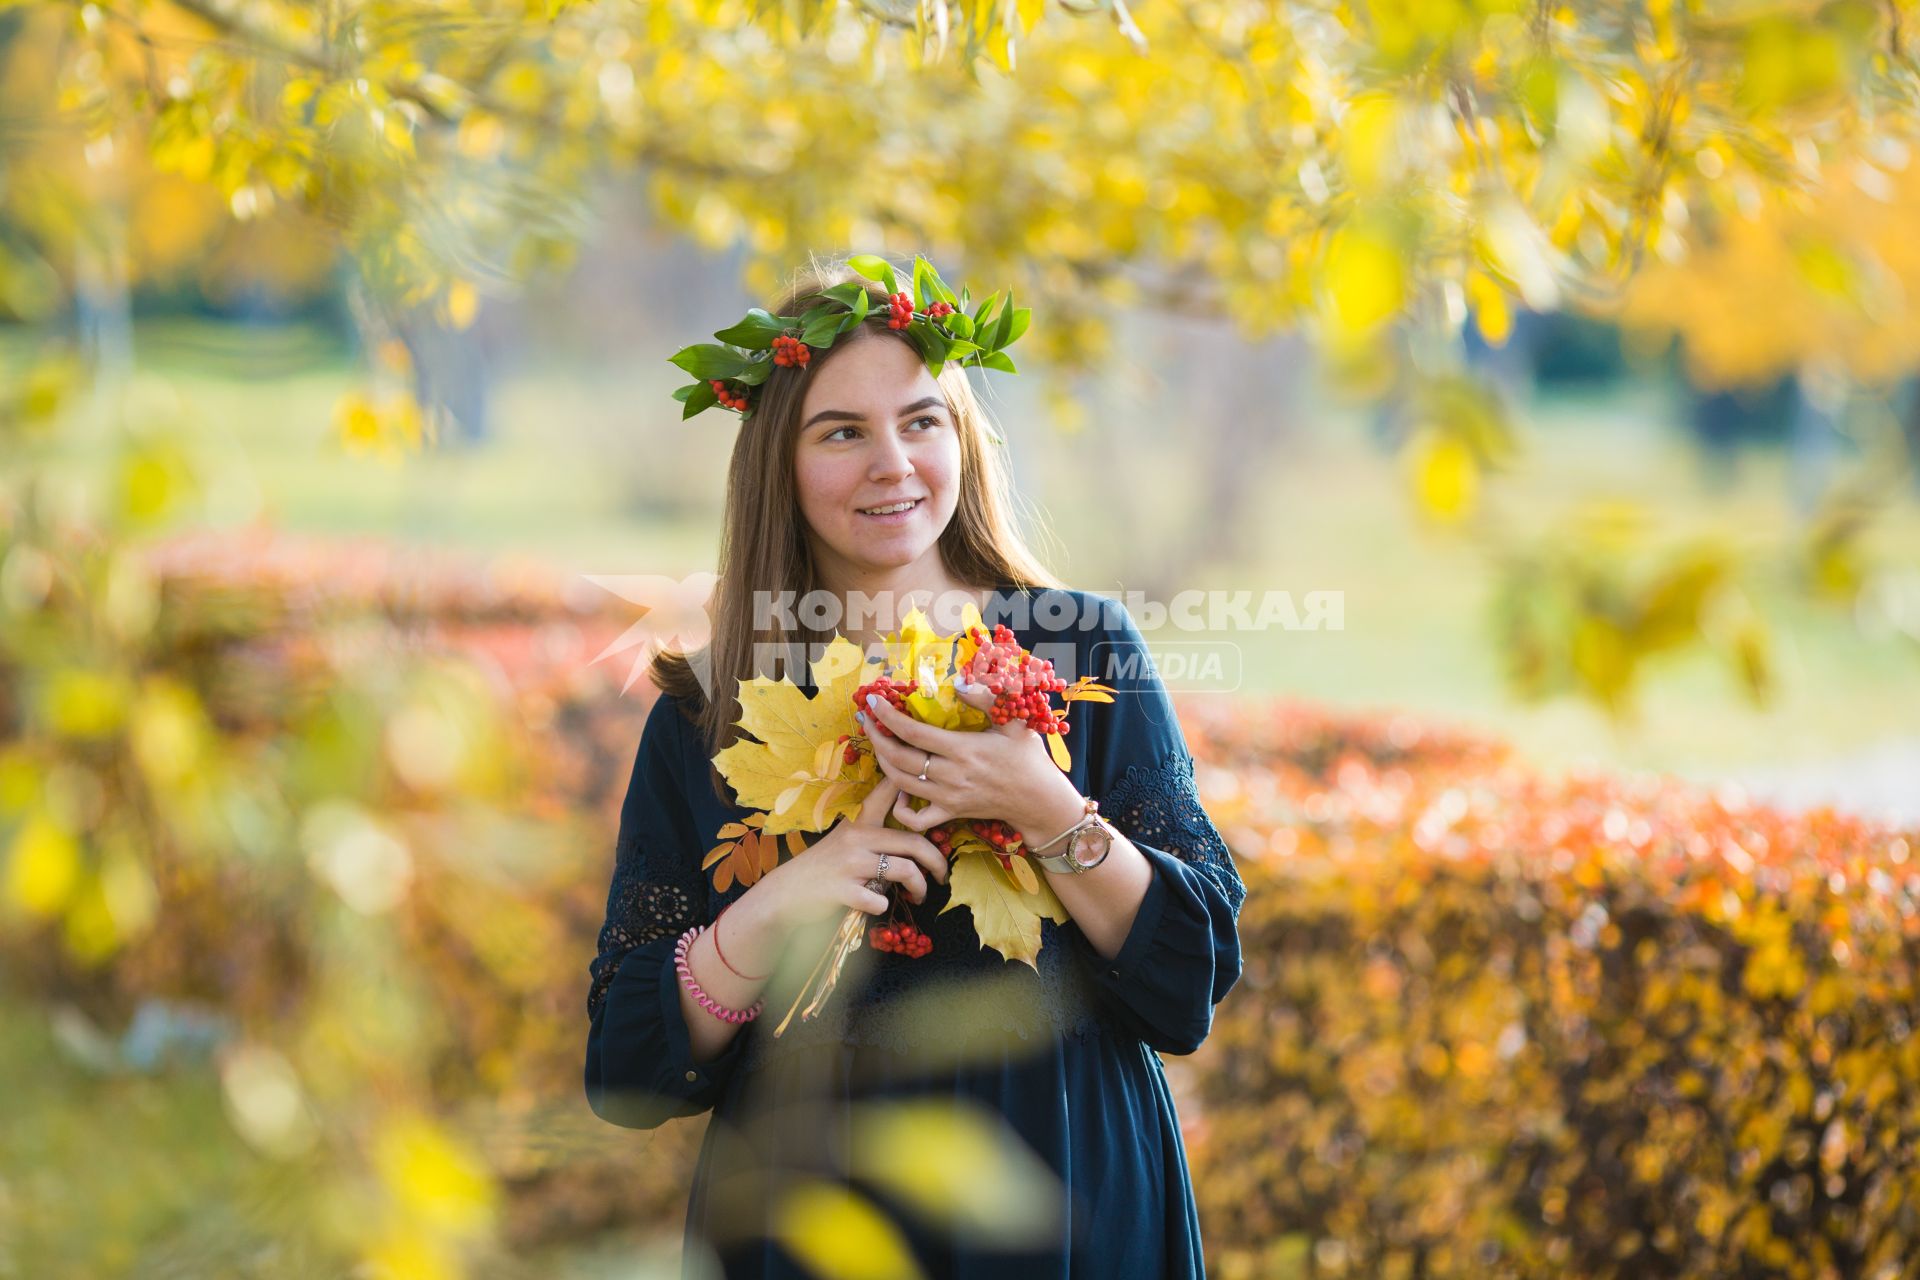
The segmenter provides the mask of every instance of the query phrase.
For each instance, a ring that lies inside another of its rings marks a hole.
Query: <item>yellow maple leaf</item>
[[[788,679],[770,680],[762,677],[740,682],[741,726],[753,739],[742,738],[715,755],[714,763],[732,787],[741,806],[766,811],[765,831],[769,834],[797,831],[823,831],[841,816],[856,816],[877,772],[871,756],[862,753],[853,764],[846,764],[840,751],[827,748],[858,731],[851,697],[870,669],[858,646],[837,635],[812,667],[816,695],[810,698]]]
[[[1064,924],[1070,916],[1045,880],[1036,879],[1034,892],[1025,892],[991,852],[968,848],[953,858],[949,902],[940,914],[957,906],[968,907],[983,947],[991,947],[1009,960],[1020,960],[1037,970],[1036,958],[1042,945],[1042,918]]]
[[[880,644],[886,674],[897,680],[913,680],[924,694],[943,681],[954,637],[938,635],[923,612],[915,606],[906,616],[899,631],[882,637]]]
[[[961,632],[944,636],[934,631],[924,612],[916,607],[907,614],[900,631],[881,637],[882,674],[897,681],[911,680],[918,687],[904,699],[907,713],[923,723],[956,731],[983,729],[990,723],[990,716],[962,701],[950,678],[951,672],[966,661],[979,646],[968,637],[968,629],[982,624],[978,607],[969,600],[963,608]]]

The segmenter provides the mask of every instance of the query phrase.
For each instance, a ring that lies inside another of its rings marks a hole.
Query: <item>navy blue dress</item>
[[[1119,954],[1103,958],[1072,923],[1044,922],[1038,970],[980,946],[964,907],[943,914],[949,887],[936,881],[912,916],[935,944],[924,958],[856,950],[823,1013],[770,1035],[793,999],[768,989],[765,1010],[711,1062],[693,1062],[671,952],[681,931],[712,919],[742,888],[717,893],[699,864],[723,825],[747,814],[715,796],[698,728],[663,694],[647,719],[622,812],[605,924],[592,962],[585,1086],[595,1114],[620,1126],[651,1129],[672,1118],[714,1111],[690,1192],[685,1238],[687,1275],[711,1275],[715,1259],[727,1277],[809,1277],[766,1223],[767,1170],[841,1177],[886,1208],[929,1277],[1006,1280],[1204,1275],[1199,1226],[1177,1113],[1158,1053],[1193,1053],[1242,968],[1236,921],[1245,890],[1222,839],[1198,802],[1188,745],[1132,618],[1117,601],[1082,591],[998,589],[985,621],[1003,621],[1066,680],[1087,673],[1116,689],[1113,703],[1076,702],[1070,716],[1071,781],[1148,857],[1155,873]],[[964,1099],[997,1111],[1059,1179],[1064,1197],[1049,1236],[1013,1247],[938,1230],[838,1166],[851,1103],[927,1097]]]

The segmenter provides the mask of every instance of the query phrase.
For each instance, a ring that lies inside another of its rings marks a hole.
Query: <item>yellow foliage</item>
[[[81,739],[100,739],[118,731],[128,710],[128,696],[123,681],[110,673],[78,667],[61,667],[48,674],[41,698],[42,714],[48,729],[59,736]]]
[[[373,456],[392,466],[408,455],[420,452],[435,436],[432,420],[425,416],[410,394],[397,395],[380,404],[358,392],[343,397],[336,407],[334,423],[338,437],[347,452],[355,456]]]
[[[1069,918],[1064,906],[1044,880],[1032,876],[1024,858],[1014,858],[1014,864],[1028,871],[1028,881],[1024,883],[1002,865],[999,858],[985,849],[973,848],[954,854],[950,882],[950,900],[940,914],[957,907],[967,907],[983,947],[990,947],[1009,960],[1020,960],[1038,971],[1037,958],[1041,946],[1043,917],[1063,925]]]
[[[1471,514],[1475,506],[1478,486],[1478,466],[1471,450],[1457,436],[1430,428],[1419,433],[1410,448],[1409,459],[1421,510],[1440,523],[1457,523]]]
[[[773,1236],[820,1280],[911,1280],[925,1275],[901,1232],[873,1202],[848,1186],[809,1179],[782,1190],[772,1211]]]
[[[421,1114],[405,1113],[386,1118],[375,1137],[371,1161],[404,1221],[417,1228],[450,1235],[472,1235],[491,1227],[498,1194],[485,1162],[437,1122]]]
[[[767,812],[766,832],[822,831],[842,817],[857,816],[876,769],[869,755],[849,766],[836,748],[859,729],[854,719],[853,693],[868,677],[866,656],[844,637],[836,636],[811,667],[816,694],[810,698],[790,681],[759,677],[739,683],[740,725],[751,737],[738,740],[717,754],[713,761],[732,788],[740,805]]]
[[[851,1117],[849,1172],[898,1196],[915,1214],[958,1235],[992,1239],[997,1247],[1042,1247],[1056,1230],[1065,1208],[1059,1180],[1000,1115],[956,1100],[873,1102],[858,1107]]]
[[[6,898],[12,906],[33,916],[52,917],[63,912],[82,881],[83,867],[79,845],[71,833],[45,812],[34,813],[16,830],[7,853]]]

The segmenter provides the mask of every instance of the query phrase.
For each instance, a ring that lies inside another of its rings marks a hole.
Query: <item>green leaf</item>
[[[717,395],[710,383],[702,382],[681,389],[675,393],[676,397],[684,399],[683,421],[701,412],[718,404]]]
[[[873,296],[866,289],[860,289],[852,303],[852,312],[857,322],[863,321],[868,313]]]
[[[976,343],[963,339],[953,339],[949,345],[946,357],[951,360],[961,360],[982,350]]]
[[[843,312],[829,311],[809,321],[803,331],[802,340],[810,346],[824,346],[829,345],[831,338],[838,334],[842,318],[849,313]]]
[[[997,291],[989,296],[973,314],[973,325],[976,332],[984,334],[989,331],[987,327],[992,323],[994,310],[1000,303],[1002,296],[1001,291]]]
[[[745,368],[749,360],[747,355],[732,348],[713,344],[696,344],[682,349],[670,358],[670,362],[696,377],[706,379],[735,377]]]
[[[927,279],[932,270],[931,264],[922,256],[916,255],[914,263],[912,286],[912,295],[915,311],[924,311],[931,300],[927,291]]]
[[[940,301],[945,302],[951,306],[958,306],[958,300],[936,269],[929,262],[928,269],[928,283],[933,292],[932,301]]]
[[[1005,337],[997,345],[1003,347],[1011,344],[1026,332],[1030,320],[1031,312],[1030,308],[1018,308],[1011,312],[1011,325]]]
[[[952,340],[930,322],[915,320],[913,328],[924,328],[924,338],[928,367],[931,374],[937,378],[949,357]]]
[[[714,336],[721,341],[751,350],[770,350],[773,338],[783,332],[786,326],[779,318],[760,308],[752,308],[744,319],[728,329],[717,332]]]
[[[830,287],[821,291],[821,296],[830,298],[839,303],[850,308],[855,306],[858,298],[870,296],[865,288],[857,282],[848,281]]]
[[[996,351],[1008,342],[1007,335],[1014,309],[1012,289],[1008,288],[1006,301],[998,316],[993,334],[990,340],[985,340],[983,344]]]
[[[736,376],[735,380],[745,385],[756,386],[763,384],[774,366],[770,357],[751,363]]]
[[[1001,351],[992,351],[982,355],[979,362],[986,367],[1010,373],[1017,373],[1017,369],[1013,361]]]
[[[848,267],[866,278],[883,284],[889,294],[898,292],[893,266],[882,258],[875,255],[856,255],[848,259]]]
[[[850,311],[840,316],[836,332],[836,336],[846,335],[862,323],[862,319],[857,313]]]
[[[963,312],[957,312],[944,318],[947,329],[959,338],[968,339],[973,336],[973,321]]]

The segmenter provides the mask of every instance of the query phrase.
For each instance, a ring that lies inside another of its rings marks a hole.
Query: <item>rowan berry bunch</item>
[[[982,818],[969,820],[974,832],[990,843],[997,853],[1010,855],[1024,851],[1024,838],[1018,830],[1001,819]]]
[[[915,309],[911,295],[904,292],[897,292],[889,296],[889,311],[888,328],[896,330],[907,328],[911,324]]]
[[[869,930],[869,939],[875,950],[891,952],[911,958],[917,958],[928,954],[932,948],[931,938],[910,921],[871,926]]]
[[[781,335],[774,338],[772,344],[772,358],[774,365],[784,367],[805,367],[811,360],[811,349],[800,338],[788,335]]]
[[[884,923],[869,926],[868,939],[875,950],[889,952],[912,958],[924,956],[932,950],[932,938],[917,926],[901,893],[889,886],[890,911]]]
[[[906,697],[916,691],[918,684],[910,680],[894,680],[883,676],[856,689],[853,695],[853,703],[856,711],[864,713],[868,710],[867,697],[871,694],[878,693],[896,709],[904,714],[909,714],[905,703]],[[877,717],[869,716],[870,731],[877,730],[887,736],[896,736]]]
[[[1069,685],[1056,675],[1052,662],[1023,651],[1009,626],[997,624],[990,636],[976,626],[970,633],[979,646],[962,673],[969,684],[985,686],[996,695],[989,714],[996,725],[1023,719],[1035,732],[1067,734],[1071,724],[1054,713],[1049,694],[1066,691]]]
[[[750,406],[745,393],[737,393],[730,391],[725,382],[716,379],[710,381],[718,403],[724,407],[744,411]]]
[[[1019,832],[997,818],[951,818],[936,827],[927,827],[926,838],[933,842],[933,847],[951,858],[953,854],[953,842],[963,830],[969,830],[992,846],[995,853],[1013,854],[1023,852],[1027,845]]]

